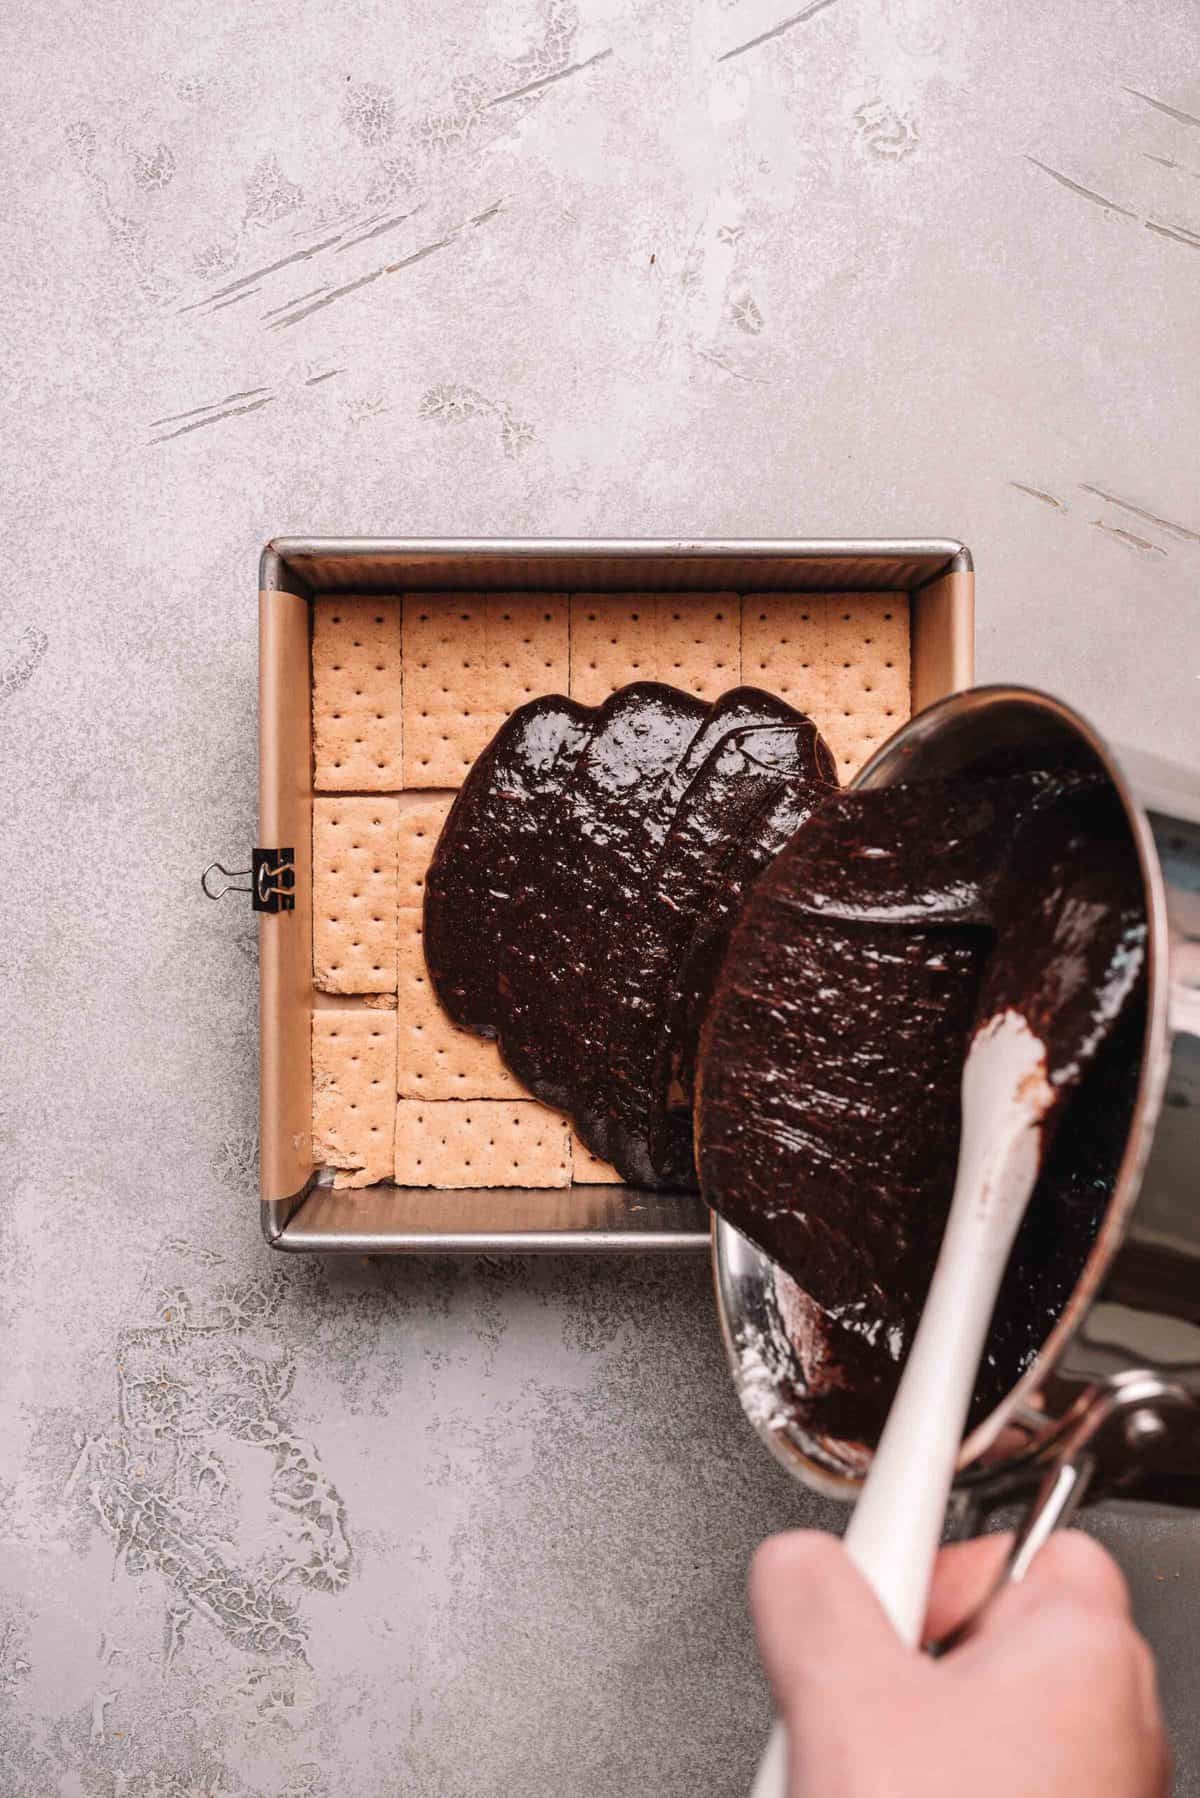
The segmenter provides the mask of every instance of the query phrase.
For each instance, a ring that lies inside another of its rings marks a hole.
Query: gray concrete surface
[[[747,1555],[768,1529],[832,1514],[785,1483],[740,1420],[722,1368],[703,1267],[641,1264],[281,1265],[259,1243],[255,1202],[255,947],[249,917],[199,898],[199,868],[253,839],[256,553],[273,532],[960,534],[977,554],[980,677],[1023,677],[1061,691],[1117,735],[1200,758],[1200,512],[1195,455],[1200,199],[1199,25],[1192,0],[1060,0],[1048,7],[918,0],[520,0],[416,6],[12,0],[0,79],[4,174],[0,370],[5,408],[0,648],[4,933],[0,1663],[5,1798],[338,1798],[743,1793],[767,1714],[740,1598]],[[1195,1655],[1200,1519],[1127,1513],[1095,1521],[1130,1570],[1172,1711],[1182,1794],[1200,1794]]]

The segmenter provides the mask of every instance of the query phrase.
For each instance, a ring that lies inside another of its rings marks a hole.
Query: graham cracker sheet
[[[317,1161],[335,1169],[335,1183],[455,1188],[580,1186],[619,1182],[616,1171],[590,1154],[561,1117],[529,1098],[503,1064],[494,1044],[454,1027],[439,1006],[423,959],[422,915],[426,869],[454,797],[473,761],[513,709],[542,694],[560,692],[592,705],[633,680],[659,679],[710,700],[741,683],[767,688],[813,716],[832,749],[843,784],[911,713],[909,597],[900,593],[794,593],[564,594],[448,592],[316,599],[312,641],[314,747],[313,878],[313,967],[321,1007],[313,1013],[313,1133]]]

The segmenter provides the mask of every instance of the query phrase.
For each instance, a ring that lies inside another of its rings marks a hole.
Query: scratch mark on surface
[[[345,232],[339,230],[336,234],[316,244],[297,251],[288,256],[240,277],[206,298],[180,309],[184,313],[223,299],[227,296],[288,266],[307,260],[338,243]]]
[[[333,369],[306,379],[304,385],[312,385],[319,384],[329,379],[346,371],[343,367],[342,369]]]
[[[1112,526],[1097,518],[1093,523],[1094,527],[1127,544],[1139,552],[1162,556],[1167,554],[1165,549],[1120,527]]]
[[[1200,117],[1190,114],[1129,86],[1125,86],[1124,91],[1179,122],[1200,129]]]
[[[212,312],[218,311],[234,305],[259,293],[262,289],[254,287],[210,307]]]
[[[776,25],[722,54],[716,60],[722,62],[735,58],[758,46],[781,36],[805,22],[835,2],[835,0],[813,0],[813,2],[799,12],[781,21]]]
[[[472,216],[466,223],[470,226],[475,226],[488,221],[499,214],[503,210],[504,200],[500,199],[478,214]]]
[[[1182,243],[1189,247],[1200,248],[1200,235],[1186,227],[1172,226],[1147,218],[1145,224],[1147,229],[1160,235]]]
[[[382,267],[330,291],[299,310],[277,320],[267,328],[274,331],[292,326],[338,300],[371,284],[386,275],[392,275],[416,264],[454,243],[467,230],[481,225],[497,215],[503,208],[504,200],[500,199],[480,213],[454,227],[444,236],[422,247],[393,263]]]
[[[28,683],[47,650],[49,640],[45,633],[33,626],[27,626],[21,634],[21,640],[27,647],[23,652],[0,676],[0,703],[5,702]]]
[[[1010,485],[1018,491],[1061,511],[1067,510],[1058,499],[1046,492],[1016,481],[1010,481]]]
[[[386,234],[411,218],[421,209],[419,207],[386,220],[339,245],[336,253],[341,253],[357,245]]]
[[[254,389],[240,391],[226,396],[220,402],[213,402],[173,415],[169,415],[150,421],[150,428],[191,418],[212,410],[217,406],[228,406],[240,401],[268,392],[268,388],[260,386]]]
[[[377,280],[389,270],[381,268],[331,290],[326,295],[287,317],[278,319],[268,328],[274,331],[294,325],[341,298],[362,288]]]
[[[1188,541],[1200,542],[1200,533],[1178,524],[1114,495],[1091,484],[1081,483],[1081,490],[1134,515],[1153,525]]]
[[[178,1603],[169,1605],[166,1614],[166,1626],[163,1659],[164,1672],[169,1671],[183,1643],[185,1627],[192,1615],[192,1606],[185,1600]]]
[[[168,415],[149,422],[152,429],[162,425],[194,417],[212,410],[213,402],[175,415]]]
[[[704,359],[712,363],[734,378],[751,384],[766,384],[762,377],[749,374],[739,370],[716,353],[702,349],[696,349],[695,353]]]
[[[1108,210],[1136,219],[1138,215],[1101,194],[1089,189],[1030,155],[1025,155],[1026,160],[1047,174],[1066,189]]]
[[[379,272],[389,274],[394,273],[421,261],[454,242],[457,235],[457,231],[450,235],[421,248]]]
[[[1140,152],[1143,158],[1167,169],[1184,173],[1193,179],[1200,179],[1200,172],[1172,158],[1158,155],[1147,152]]]
[[[324,283],[315,289],[309,290],[303,295],[293,297],[288,301],[269,309],[261,316],[265,319],[272,317],[279,313],[287,311],[309,299],[326,291],[328,284]]]
[[[612,56],[612,48],[608,47],[581,61],[567,65],[559,70],[494,97],[486,103],[489,108],[534,93],[599,63]],[[832,0],[822,0],[826,5]]]
[[[254,412],[274,402],[272,395],[244,405],[227,409],[182,426],[178,429],[151,439],[150,443],[162,443],[196,430],[229,418]]]

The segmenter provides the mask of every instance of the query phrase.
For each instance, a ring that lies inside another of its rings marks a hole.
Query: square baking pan
[[[312,1154],[312,827],[314,794],[310,689],[311,610],[316,598],[342,593],[399,595],[426,592],[668,593],[680,600],[716,593],[902,593],[909,601],[912,711],[971,684],[973,676],[973,576],[969,551],[949,540],[719,540],[285,539],[266,545],[260,571],[260,829],[254,860],[255,905],[260,914],[261,1222],[267,1243],[281,1251],[373,1254],[703,1250],[709,1242],[708,1213],[699,1197],[601,1184],[549,1189],[450,1190],[393,1186],[336,1187]]]

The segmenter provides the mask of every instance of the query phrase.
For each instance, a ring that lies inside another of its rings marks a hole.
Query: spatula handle
[[[1011,1138],[1003,1156],[981,1168],[967,1150],[960,1159],[959,1178],[935,1273],[896,1398],[844,1539],[847,1550],[877,1595],[902,1641],[914,1647],[920,1638],[932,1572],[965,1421],[997,1292],[1037,1165],[1036,1146],[1019,1145],[1015,1155]],[[786,1739],[777,1723],[753,1788],[752,1798],[786,1798]],[[990,1191],[993,1201],[1011,1187],[1012,1203],[958,1204],[959,1186]]]
[[[984,1340],[1011,1240],[1007,1233],[998,1240],[995,1226],[961,1212],[951,1218],[935,1277],[899,1390],[844,1539],[847,1551],[876,1593],[902,1641],[911,1646],[918,1644],[947,1502]]]
[[[898,1394],[844,1539],[847,1550],[876,1594],[904,1643],[916,1646],[923,1622],[932,1568],[942,1530],[947,1499],[984,1338],[1007,1253],[1007,1243],[994,1270],[987,1237],[974,1228],[961,1228],[954,1242],[952,1218],[931,1291]],[[784,1729],[775,1723],[750,1798],[787,1798],[787,1744]]]

